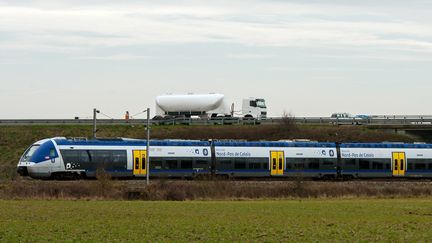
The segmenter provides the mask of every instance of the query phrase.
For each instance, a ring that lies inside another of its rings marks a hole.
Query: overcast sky
[[[270,116],[280,116],[284,110],[298,116],[327,116],[334,112],[349,112],[355,114],[432,114],[432,0],[392,0],[274,1],[268,0],[230,1],[183,1],[179,0],[147,1],[108,1],[86,0],[62,1],[0,0],[0,118],[57,118],[90,117],[94,106],[109,116],[120,118],[127,109],[134,115],[148,107],[153,109],[156,95],[167,93],[198,93],[219,92],[225,94],[229,102],[241,107],[241,98],[252,96],[266,98]]]

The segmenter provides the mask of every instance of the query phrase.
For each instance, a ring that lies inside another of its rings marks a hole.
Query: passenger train
[[[180,178],[190,178],[207,175],[212,175],[237,178],[242,177],[258,178],[271,177],[337,178],[388,178],[399,177],[432,178],[432,144],[365,143],[339,143],[272,141],[249,142],[235,141],[158,140],[151,140],[149,146],[149,168],[151,177]],[[27,149],[18,163],[17,170],[20,175],[43,179],[82,178],[95,178],[98,170],[102,170],[116,178],[126,178],[143,177],[147,175],[146,156],[146,140],[130,139],[70,139],[59,137],[46,139],[36,142]]]

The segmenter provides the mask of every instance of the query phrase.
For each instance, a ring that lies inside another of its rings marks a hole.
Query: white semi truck
[[[161,95],[156,97],[156,115],[154,119],[175,118],[183,117],[187,118],[194,117],[199,117],[203,119],[212,119],[224,117],[229,118],[241,117],[248,119],[253,119],[262,120],[267,118],[267,110],[264,99],[258,98],[249,98],[243,99],[243,103],[241,112],[234,112],[234,104],[230,107],[226,101],[224,94],[214,93],[209,94],[173,94]]]

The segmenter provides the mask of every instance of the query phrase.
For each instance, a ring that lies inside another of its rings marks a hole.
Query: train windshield
[[[39,145],[34,145],[32,146],[28,149],[27,150],[22,157],[21,161],[24,162],[28,162],[28,161],[32,156],[36,150],[41,146]]]
[[[257,99],[256,101],[257,107],[264,108],[266,108],[265,100],[263,99]]]

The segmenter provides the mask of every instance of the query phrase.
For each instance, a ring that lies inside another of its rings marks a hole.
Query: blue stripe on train
[[[210,170],[199,170],[181,169],[177,170],[171,169],[172,170],[155,169],[151,169],[149,173],[210,173]],[[270,173],[270,170],[260,170],[247,169],[243,170],[216,170],[216,173]],[[392,170],[342,170],[341,173],[356,173],[360,174],[365,173],[392,173]],[[290,170],[286,170],[285,173],[336,173],[336,170],[294,170],[296,171]],[[406,174],[431,174],[432,170],[411,170],[406,172]],[[133,170],[106,170],[107,172],[114,173],[133,173]],[[85,172],[95,172],[97,169],[90,169]]]

